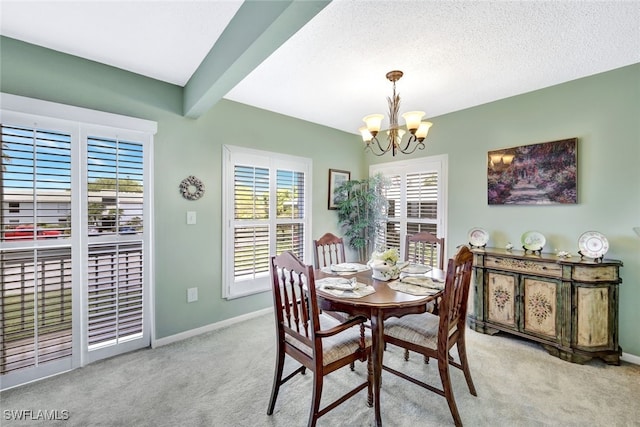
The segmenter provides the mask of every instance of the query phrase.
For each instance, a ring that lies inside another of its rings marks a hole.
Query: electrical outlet
[[[187,302],[189,303],[194,302],[198,300],[198,288],[196,287],[194,288],[188,288],[187,291]]]

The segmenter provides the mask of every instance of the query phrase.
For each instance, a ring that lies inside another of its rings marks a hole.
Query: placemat
[[[399,281],[408,284],[432,289],[443,290],[445,285],[443,281],[433,279],[429,277],[419,276],[408,276],[400,279]]]
[[[316,287],[321,290],[337,297],[346,298],[361,298],[376,292],[373,286],[358,282],[354,284],[352,289],[336,289],[345,284],[345,282],[340,282],[337,280],[347,280],[349,279],[335,278],[324,278],[316,281]]]
[[[431,288],[421,287],[423,286],[414,285],[397,280],[389,283],[388,284],[389,287],[394,290],[405,293],[418,296],[424,296],[433,295],[441,291],[440,290]]]

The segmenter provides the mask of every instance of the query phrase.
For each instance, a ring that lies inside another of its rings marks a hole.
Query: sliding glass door
[[[149,289],[150,261],[149,249],[151,216],[149,199],[151,134],[30,115],[3,110],[1,127],[0,222],[0,375],[3,389],[77,367],[98,359],[150,345]]]

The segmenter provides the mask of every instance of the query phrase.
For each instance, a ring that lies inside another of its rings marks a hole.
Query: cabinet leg
[[[548,345],[542,345],[548,352],[548,353],[563,360],[574,363],[583,364],[594,358],[599,358],[609,365],[620,365],[620,356],[621,352],[601,353],[594,352],[593,354],[585,353],[579,353],[575,351],[567,351]]]
[[[542,344],[543,348],[550,354],[563,360],[574,363],[583,364],[587,362],[593,358],[592,356],[587,356],[578,354],[574,352],[562,350],[557,348],[553,346]]]
[[[498,329],[492,328],[488,326],[483,322],[477,320],[469,316],[468,321],[468,327],[473,330],[477,332],[485,334],[494,335],[500,331]]]
[[[620,364],[620,354],[611,354],[609,355],[605,355],[601,357],[604,362],[610,365],[614,365],[619,366]]]

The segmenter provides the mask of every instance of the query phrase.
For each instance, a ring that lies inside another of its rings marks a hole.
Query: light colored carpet
[[[147,349],[108,359],[62,375],[3,392],[0,396],[1,426],[51,425],[78,426],[267,426],[277,427],[306,426],[312,383],[312,375],[298,376],[282,387],[274,414],[267,417],[266,412],[271,389],[275,355],[274,316],[264,315],[233,326],[152,350]],[[487,336],[468,330],[468,359],[478,396],[470,396],[461,371],[452,369],[453,390],[465,426],[640,426],[640,366],[624,363],[620,366],[608,366],[598,360],[579,366],[553,357],[536,344],[505,335]],[[444,398],[384,372],[381,398],[383,423],[389,427],[452,426],[453,422]],[[366,407],[366,390],[362,392],[320,419],[318,426],[345,427],[369,426],[374,424],[374,409]],[[423,364],[421,356],[412,353],[410,362],[403,361],[403,350],[390,346],[385,353],[385,363],[438,383],[437,363]],[[325,378],[324,403],[364,378],[367,365],[357,364],[355,373],[345,368]],[[65,421],[15,421],[7,419],[6,410],[67,410],[70,418]]]

